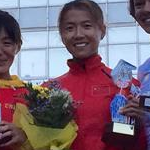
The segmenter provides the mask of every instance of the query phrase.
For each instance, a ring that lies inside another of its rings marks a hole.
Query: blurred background
[[[24,80],[32,81],[37,83],[47,79],[55,77],[65,73],[68,69],[66,62],[67,59],[71,58],[71,55],[67,51],[62,43],[58,32],[57,23],[58,16],[62,6],[65,3],[72,0],[0,0],[0,9],[7,11],[15,17],[19,23],[21,28],[22,34],[23,43],[22,48],[20,52],[17,56],[13,65],[11,69],[11,74],[17,74]],[[105,37],[101,43],[99,47],[99,53],[102,57],[103,61],[113,69],[117,63],[120,59],[124,59],[137,67],[147,59],[150,55],[150,38],[140,27],[129,14],[128,9],[128,4],[127,0],[93,0],[100,5],[103,11],[107,28],[107,32]],[[133,73],[136,78],[137,69]]]

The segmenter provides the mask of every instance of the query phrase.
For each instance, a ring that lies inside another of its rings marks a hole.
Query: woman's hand
[[[145,117],[145,110],[143,108],[139,107],[139,97],[134,97],[133,95],[129,95],[127,98],[128,100],[128,104],[124,107],[120,108],[119,113],[123,114],[124,115],[137,118],[142,119]]]
[[[15,124],[6,122],[4,121],[3,120],[0,124],[0,142],[6,139],[6,142],[2,142],[0,145],[0,147],[8,146],[17,145],[18,145],[18,146],[22,144],[26,141],[27,137],[25,133],[22,129],[15,126]]]
[[[134,97],[131,95],[129,95],[128,100],[129,98],[128,104],[124,107],[120,108],[119,113],[123,114],[124,115],[136,118],[142,120],[145,125],[146,126],[150,126],[150,111],[139,106],[139,104],[140,98],[138,97],[139,98]]]

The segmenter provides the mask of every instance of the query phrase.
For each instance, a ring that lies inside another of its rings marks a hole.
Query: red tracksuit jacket
[[[25,105],[25,101],[21,98],[22,94],[23,94],[27,91],[26,90],[25,88],[15,88],[17,89],[9,88],[0,88],[0,96],[1,110],[1,114],[2,120],[9,122],[12,122],[13,118],[13,116],[15,108],[16,103],[24,103]],[[1,149],[0,147],[0,150],[9,150],[11,149],[7,148],[2,147]]]
[[[111,145],[107,145],[101,141],[102,133],[103,133],[105,124],[111,122],[110,109],[110,103],[112,99],[119,90],[114,84],[110,76],[111,69],[105,66],[101,61],[101,57],[98,55],[96,55],[79,64],[71,60],[68,61],[68,65],[70,68],[69,72],[57,78],[57,79],[61,84],[62,87],[70,91],[72,95],[74,100],[81,102],[81,105],[77,108],[76,117],[76,122],[79,128],[77,137],[75,141],[72,146],[72,150],[146,150],[145,135],[141,134],[140,139],[137,143],[133,143],[133,147],[125,149],[124,147],[115,147]],[[43,85],[48,86],[48,82]]]

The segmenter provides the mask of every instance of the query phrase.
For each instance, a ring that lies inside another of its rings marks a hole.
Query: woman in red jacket
[[[18,52],[20,50],[22,42],[21,38],[21,34],[19,25],[15,19],[8,13],[0,10],[0,105],[1,109],[0,114],[0,150],[13,150],[11,149],[20,150],[28,150],[32,149],[27,139],[27,137],[24,131],[20,128],[13,124],[13,116],[15,109],[16,102],[17,103],[24,103],[23,100],[19,98],[21,94],[25,93],[26,91],[23,83],[18,77],[14,75],[10,75],[10,68],[14,60],[15,56]]]
[[[76,121],[79,127],[79,130],[77,138],[73,144],[72,150],[145,150],[145,143],[139,142],[135,143],[130,147],[127,145],[116,146],[102,142],[101,138],[103,133],[105,124],[111,122],[110,109],[110,103],[112,99],[119,90],[115,84],[114,84],[110,74],[111,69],[106,66],[102,63],[101,58],[98,54],[98,47],[100,42],[105,35],[105,26],[102,11],[98,4],[92,1],[88,0],[74,0],[64,5],[60,13],[59,18],[59,31],[63,42],[69,52],[72,55],[73,59],[68,60],[69,71],[65,74],[57,78],[63,87],[70,91],[73,97],[77,101],[81,101],[81,105],[77,108],[76,117]],[[48,86],[48,82],[44,85]]]

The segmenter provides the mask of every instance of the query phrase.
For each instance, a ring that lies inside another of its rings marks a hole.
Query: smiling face
[[[135,17],[135,18],[137,21],[146,32],[150,34],[150,0],[134,0]]]
[[[98,53],[98,49],[99,43],[101,39],[102,35],[102,31],[100,25],[94,20],[92,16],[89,12],[85,10],[71,9],[66,12],[62,22],[61,23],[61,33],[62,40],[64,44],[68,50],[73,56],[74,59],[82,59],[89,58],[89,57]]]
[[[10,77],[9,70],[13,62],[16,52],[18,49],[19,48],[18,45],[13,42],[9,37],[5,31],[3,27],[0,31],[0,78],[3,79],[10,79]]]

